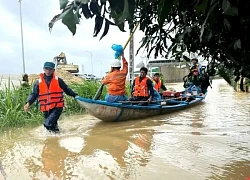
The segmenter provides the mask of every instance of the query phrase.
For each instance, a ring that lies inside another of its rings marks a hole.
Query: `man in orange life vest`
[[[28,98],[26,105],[25,105],[23,110],[28,111],[30,105],[38,98],[39,100],[40,105],[40,109],[43,113],[45,119],[44,123],[44,127],[48,130],[50,131],[57,132],[59,131],[57,122],[59,118],[62,113],[64,105],[64,101],[63,92],[70,96],[75,97],[77,96],[77,94],[67,86],[63,80],[55,75],[54,70],[55,72],[55,64],[52,62],[45,62],[44,67],[43,66],[44,73],[41,73],[40,76],[39,80],[36,81],[33,88],[33,91]]]
[[[159,73],[155,73],[152,79],[154,86],[155,90],[156,89],[159,93],[161,88],[162,90],[166,91],[167,89],[164,84],[163,85],[159,77]]]
[[[148,70],[146,67],[142,67],[140,70],[140,76],[136,77],[133,83],[132,88],[132,93],[131,91],[132,96],[130,99],[130,101],[146,101],[151,102],[154,94],[153,85],[152,81],[147,76],[146,77]],[[137,105],[145,105],[148,103],[140,103]]]

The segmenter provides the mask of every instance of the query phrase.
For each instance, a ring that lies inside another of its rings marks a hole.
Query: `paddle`
[[[98,89],[94,97],[93,96],[93,100],[95,100],[99,99],[101,95],[103,90],[104,84],[101,84],[101,85]],[[123,52],[125,50],[128,44],[132,38],[136,30],[139,25],[139,22],[138,22],[135,27],[126,43],[123,49]]]
[[[93,96],[93,100],[95,100],[99,99],[102,93],[102,92],[104,85],[105,84],[101,84],[101,85],[98,89],[94,97]]]

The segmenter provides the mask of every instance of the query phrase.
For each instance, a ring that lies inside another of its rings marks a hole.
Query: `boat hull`
[[[77,97],[76,99],[79,104],[82,108],[86,109],[88,113],[101,120],[110,122],[113,121],[125,121],[129,120],[142,119],[148,117],[165,114],[175,111],[183,109],[199,104],[205,97],[206,96],[198,98],[197,98],[193,101],[189,103],[186,102],[182,102],[178,104],[169,106],[154,105],[144,106],[132,105],[128,105],[120,103],[109,103],[104,101],[87,99],[88,98]]]

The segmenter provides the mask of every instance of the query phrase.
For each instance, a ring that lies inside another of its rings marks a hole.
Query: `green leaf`
[[[174,1],[175,0],[160,0],[158,7],[158,23],[161,29],[163,25],[165,20],[167,17],[172,8]]]
[[[100,36],[100,40],[105,36],[106,36],[109,30],[110,22],[109,20],[105,19],[105,26],[104,31],[101,37]]]
[[[120,31],[125,32],[126,32],[124,29],[124,25],[125,27],[124,22],[120,22],[119,20],[120,14],[116,15],[113,11],[113,14],[111,11],[112,15],[112,19],[113,18],[116,25],[119,29]]]
[[[66,12],[65,13],[62,19],[62,23],[66,25],[73,35],[75,35],[76,31],[76,27],[75,16],[73,10],[73,8],[71,8]]]
[[[86,4],[91,1],[89,0],[75,0],[84,4]]]
[[[106,1],[108,0],[101,0],[101,4],[106,4]]]
[[[63,9],[62,13],[58,14],[55,16],[53,18],[49,24],[49,31],[52,31],[52,29],[54,25],[54,23],[60,20],[68,13],[71,8],[73,8],[73,5],[72,4],[68,6]]]
[[[105,18],[105,21],[108,21],[110,25],[116,25],[116,24]]]
[[[117,25],[120,30],[120,31],[125,32],[126,32],[124,29],[125,23],[119,23],[121,24],[117,24]]]
[[[209,9],[205,20],[204,21],[201,27],[200,34],[200,42],[202,42],[202,37],[204,32],[205,26],[209,17],[213,12],[216,7],[216,4],[213,4]]]
[[[80,19],[78,18],[81,16],[77,13],[74,14],[75,24],[79,24],[80,23]]]
[[[232,16],[238,16],[238,8],[234,6],[231,6],[225,13],[225,15]]]
[[[129,21],[133,21],[134,20],[130,17],[134,17],[133,16],[135,12],[136,7],[135,0],[128,0],[129,9],[128,7],[130,16],[127,20]]]
[[[201,4],[195,9],[197,10],[196,13],[198,16],[201,11],[204,15],[206,13],[207,5],[209,0],[203,0]]]
[[[104,18],[102,16],[96,15],[95,22],[94,34],[93,37],[96,37],[100,31],[102,27]]]
[[[121,16],[118,20],[119,23],[122,23],[126,20],[131,19],[131,16],[129,11],[129,7],[128,0],[124,0],[124,6],[123,11]]]
[[[209,42],[213,35],[213,34],[212,30],[210,30],[207,36],[207,41]]]
[[[79,14],[80,5],[79,7],[78,5],[74,15],[75,19],[75,23],[78,24],[80,23],[80,19],[78,19],[82,16]]]
[[[223,0],[222,5],[222,10],[223,10],[225,15],[234,16],[238,16],[238,8],[234,6],[232,6],[229,1],[230,0]]]
[[[86,19],[88,19],[93,17],[93,15],[90,11],[89,6],[88,8],[88,4],[83,4],[81,5],[82,13]]]
[[[101,8],[99,6],[97,1],[91,1],[90,5],[90,9],[93,14],[96,15],[100,15],[101,13]]]
[[[234,42],[234,48],[235,50],[240,49],[241,49],[241,41],[242,40],[238,39]]]
[[[229,0],[223,0],[222,4],[222,8],[224,12],[226,12],[230,6],[230,4]]]
[[[60,10],[64,9],[68,3],[68,0],[59,0],[60,4]]]
[[[229,21],[226,19],[224,19],[223,24],[224,22],[224,26],[228,32],[229,31],[231,30],[231,26]]]

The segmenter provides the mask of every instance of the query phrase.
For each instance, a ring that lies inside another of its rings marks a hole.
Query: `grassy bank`
[[[39,110],[39,106],[35,103],[30,106],[29,112],[24,112],[23,107],[26,103],[28,97],[32,90],[32,86],[27,88],[18,88],[13,85],[9,80],[8,86],[1,90],[0,91],[0,131],[4,128],[13,127],[17,127],[31,125],[39,125],[44,121],[42,114]],[[81,84],[74,83],[69,85],[74,91],[78,93],[79,96],[88,98],[92,98],[95,94],[100,86],[100,82],[95,82],[85,82]],[[81,113],[84,113],[84,109],[81,108],[75,100],[74,98],[65,95],[65,103],[64,114],[69,115]],[[106,92],[106,87],[104,87],[101,99],[104,99]],[[129,92],[129,87],[127,87],[127,92]]]

